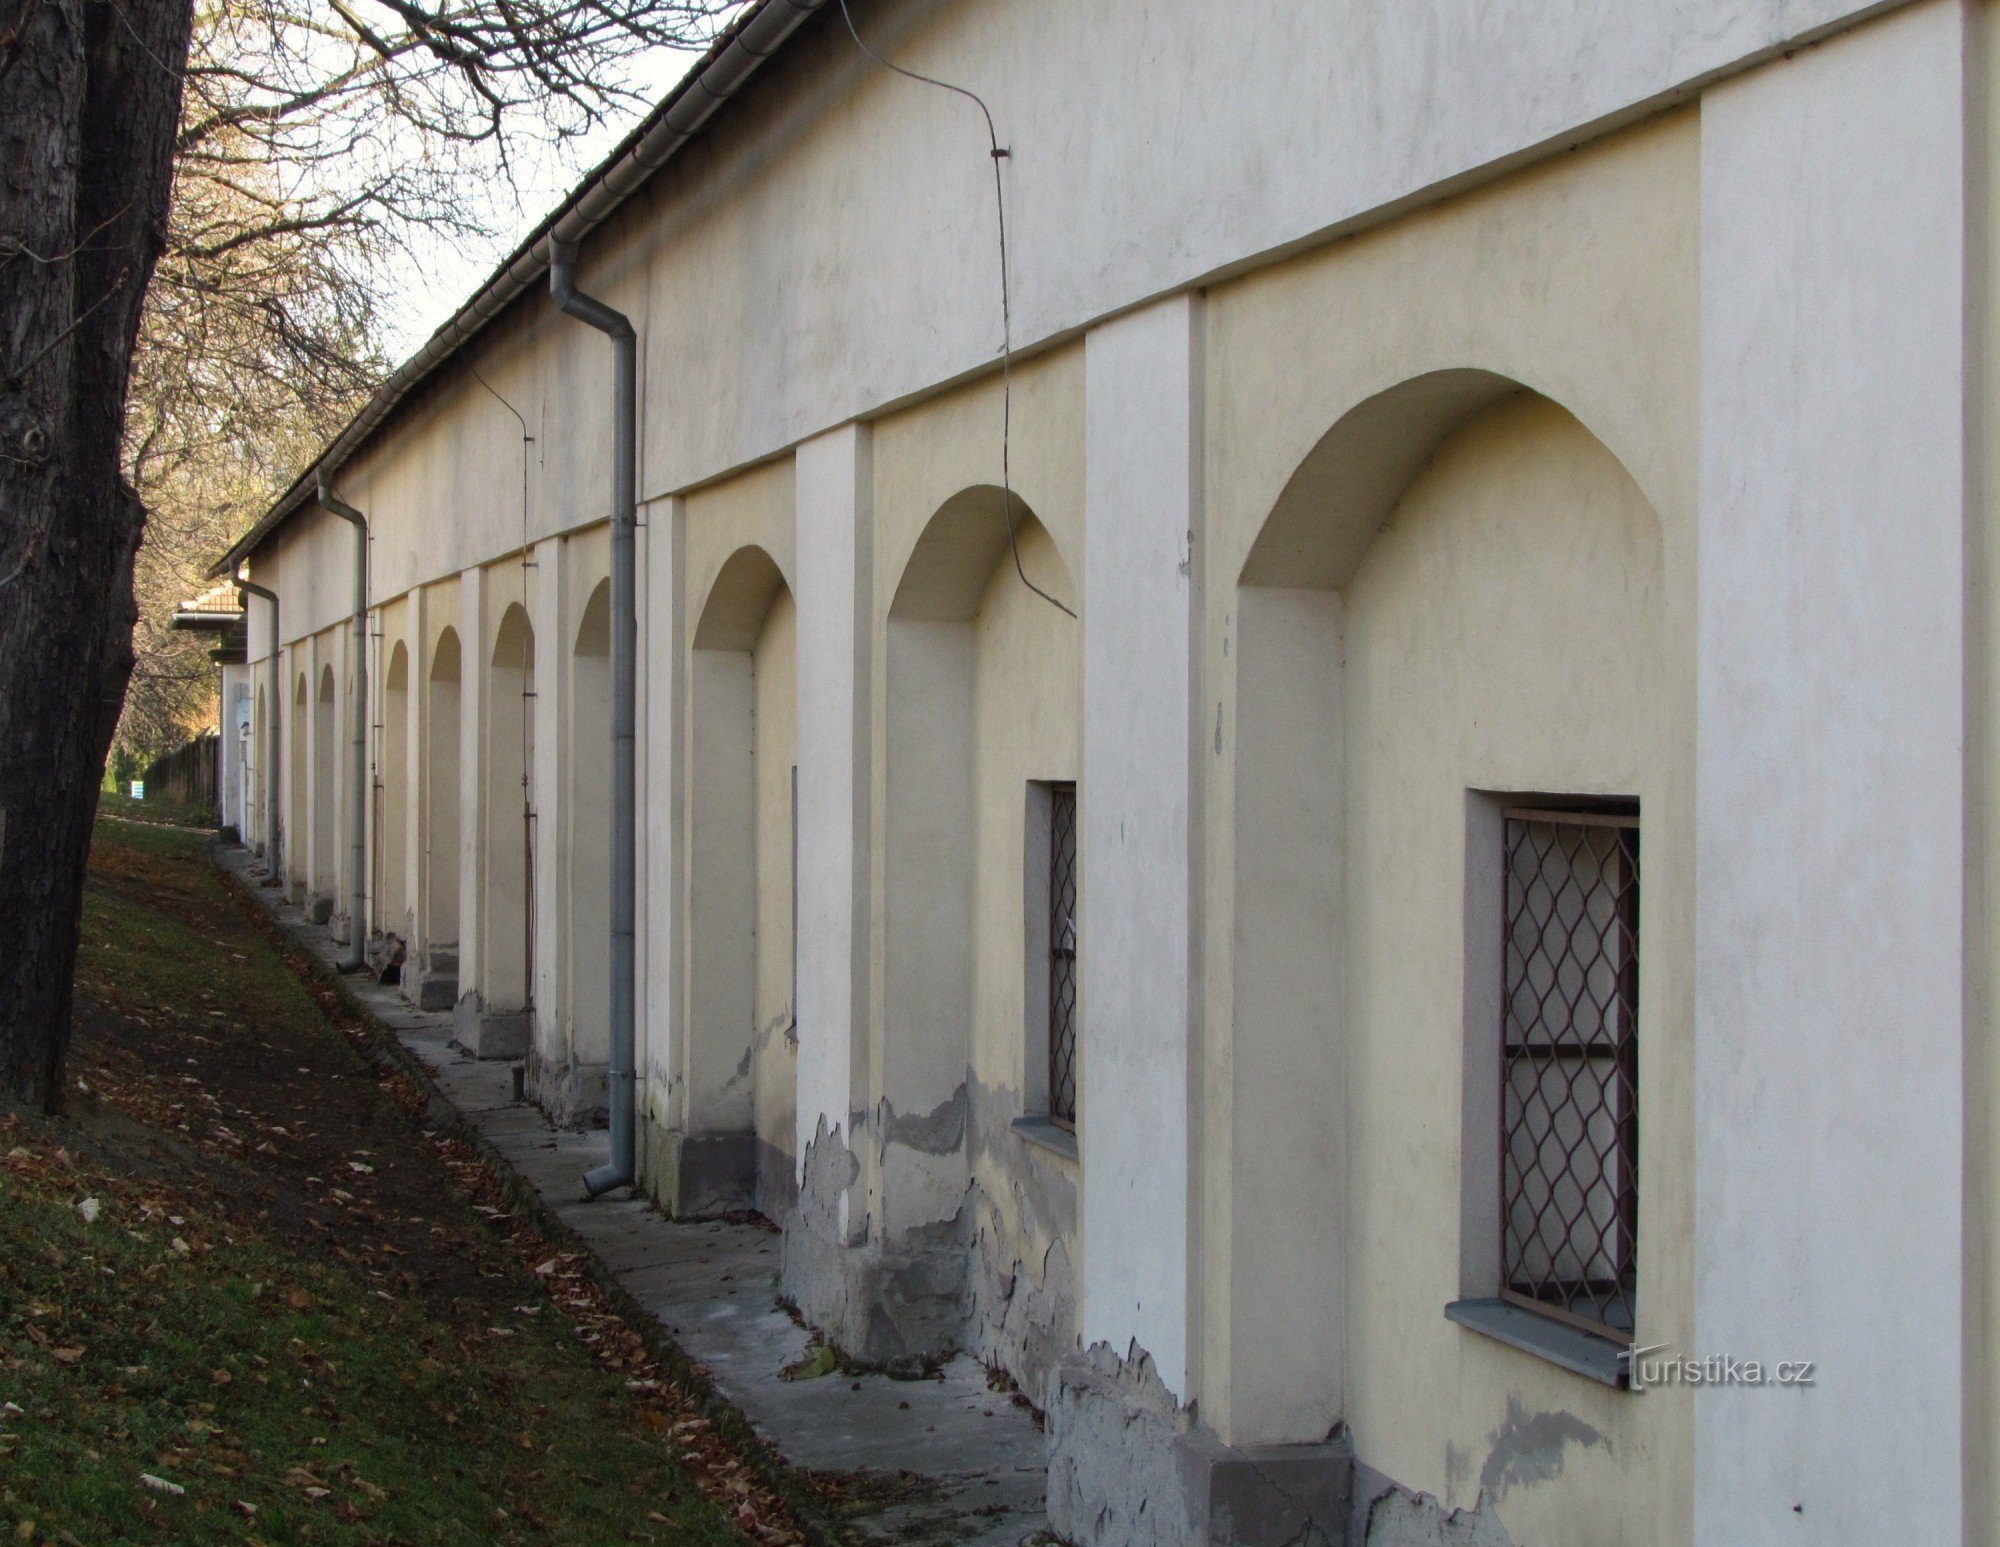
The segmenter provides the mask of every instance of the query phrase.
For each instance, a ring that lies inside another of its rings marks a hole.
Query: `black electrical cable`
[[[987,129],[994,176],[999,247],[1003,333],[1002,357],[1003,379],[1003,423],[1002,464],[1004,504],[1002,512],[1015,569],[1025,587],[1072,618],[1078,617],[1074,610],[1028,579],[1018,549],[1010,464],[1011,420],[1011,312],[1004,197],[1001,161],[1011,153],[999,144],[992,114],[983,99],[969,89],[896,64],[869,47],[857,30],[846,0],[839,0],[841,12],[851,36],[862,53],[888,70],[918,82],[964,97],[980,108]]]

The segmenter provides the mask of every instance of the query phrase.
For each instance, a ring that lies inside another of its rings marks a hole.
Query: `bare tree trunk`
[[[161,245],[193,0],[0,0],[0,1090],[52,1111],[61,1101],[85,863],[104,760],[132,667],[132,573],[145,512],[121,473],[128,372],[142,301]]]

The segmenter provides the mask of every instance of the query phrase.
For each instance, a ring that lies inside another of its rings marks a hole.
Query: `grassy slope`
[[[637,1407],[620,1377],[596,1365],[521,1264],[486,1270],[498,1297],[471,1315],[454,1315],[416,1293],[389,1293],[329,1252],[250,1226],[181,1149],[192,1102],[178,1072],[158,1068],[154,1083],[105,1095],[108,1117],[66,1125],[11,1116],[0,1129],[0,1522],[28,1541],[214,1540],[347,1542],[622,1541],[725,1542],[739,1540],[683,1474],[657,1415]],[[249,922],[217,939],[219,912],[177,908],[177,898],[223,902],[194,835],[108,822],[99,832],[79,975],[80,1001],[153,1030],[170,1019],[198,1043],[237,1036],[314,1049],[340,1038]],[[155,1490],[144,1472],[186,1491]],[[77,1205],[97,1199],[94,1223]]]
[[[150,823],[172,825],[213,831],[218,823],[218,813],[211,807],[182,805],[156,795],[137,801],[123,792],[107,789],[99,792],[99,815],[127,818]]]

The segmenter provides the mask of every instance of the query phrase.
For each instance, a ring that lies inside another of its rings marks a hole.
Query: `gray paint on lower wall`
[[[860,1176],[860,1165],[839,1131],[830,1129],[822,1115],[815,1139],[808,1149],[798,1204],[785,1224],[781,1283],[801,1316],[856,1360],[893,1369],[948,1354],[960,1347],[965,1281],[963,1214],[908,1233],[891,1246],[873,1239],[866,1214],[850,1205],[847,1229],[840,1227],[841,1199]]]
[[[556,1061],[545,1056],[532,1044],[526,1051],[525,1088],[529,1096],[558,1128],[577,1129],[603,1126],[607,1118],[608,1088],[607,1066],[602,1063],[584,1063],[571,1058]]]
[[[1339,1547],[1350,1540],[1354,1467],[1351,1446],[1343,1433],[1317,1444],[1235,1447],[1225,1445],[1198,1424],[1193,1410],[1179,1403],[1158,1376],[1149,1355],[1137,1348],[1124,1358],[1102,1342],[1063,1361],[1054,1377],[1048,1416],[1049,1473],[1048,1505],[1051,1528],[1080,1547],[1199,1547]]]
[[[520,1059],[527,1053],[530,1041],[527,1011],[488,1011],[478,990],[472,989],[461,995],[454,1008],[455,1020],[454,1041],[476,1057],[483,1059]]]
[[[1412,1492],[1373,1468],[1356,1464],[1353,1482],[1354,1505],[1345,1547],[1516,1547],[1512,1537],[1489,1507],[1484,1495],[1474,1509],[1447,1510],[1434,1496]]]

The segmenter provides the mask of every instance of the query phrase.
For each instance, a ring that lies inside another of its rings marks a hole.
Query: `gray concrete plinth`
[[[485,1060],[511,1060],[523,1058],[531,1039],[528,1016],[523,1010],[490,1010],[485,1008],[477,992],[472,990],[460,996],[454,1011],[456,1041],[475,1057]]]
[[[1053,1378],[1048,1423],[1050,1525],[1066,1540],[1087,1547],[1340,1547],[1348,1541],[1354,1466],[1351,1446],[1343,1435],[1318,1444],[1233,1447],[1222,1443],[1177,1402],[1144,1355],[1126,1361],[1102,1344],[1063,1361]]]

